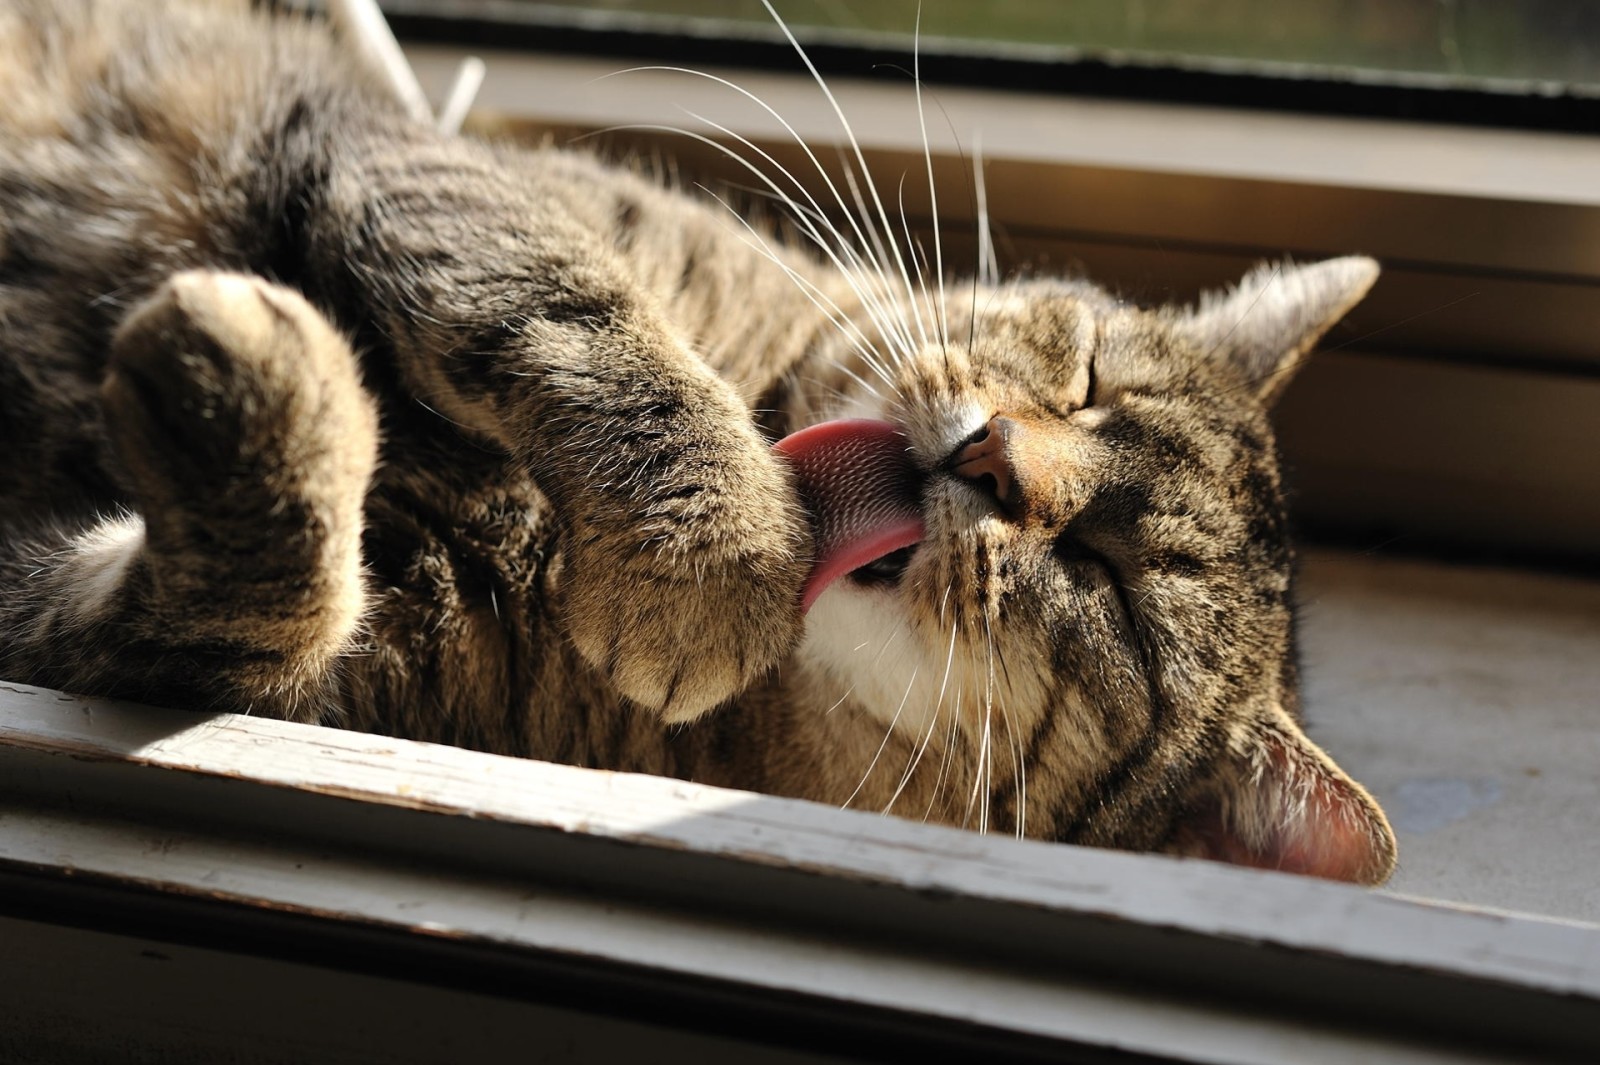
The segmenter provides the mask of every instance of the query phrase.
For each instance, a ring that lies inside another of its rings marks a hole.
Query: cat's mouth
[[[859,583],[880,586],[898,584],[925,532],[921,508],[922,475],[911,461],[909,441],[897,427],[884,421],[846,419],[820,423],[789,435],[775,444],[775,450],[788,459],[795,472],[802,500],[811,518],[817,557],[802,594],[802,609],[806,611],[828,586],[846,576]]]

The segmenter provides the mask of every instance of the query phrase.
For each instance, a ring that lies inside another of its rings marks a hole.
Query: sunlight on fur
[[[1269,264],[1191,307],[1141,308],[1081,278],[1002,277],[987,227],[982,159],[974,167],[977,261],[950,263],[939,227],[921,237],[905,213],[902,182],[923,181],[936,218],[939,198],[920,68],[906,94],[924,148],[921,172],[873,175],[841,105],[795,38],[788,39],[839,127],[839,157],[795,138],[806,167],[793,171],[710,115],[676,132],[732,158],[755,192],[672,188],[577,149],[488,145],[434,130],[353,65],[319,21],[223,3],[9,0],[0,19],[0,278],[0,433],[14,460],[0,479],[0,674],[27,682],[179,706],[268,714],[577,765],[661,774],[1044,840],[1199,856],[1376,884],[1394,867],[1394,838],[1375,803],[1300,731],[1291,548],[1268,409],[1299,363],[1377,279],[1371,259]],[[857,452],[772,449],[822,424]],[[829,559],[848,559],[806,615],[801,591]],[[685,69],[779,120],[778,112],[728,80]],[[887,514],[918,532],[879,551]],[[847,452],[870,456],[859,468],[822,466]],[[819,540],[825,518],[843,516],[837,541]],[[866,494],[856,479],[869,467],[886,482]]]

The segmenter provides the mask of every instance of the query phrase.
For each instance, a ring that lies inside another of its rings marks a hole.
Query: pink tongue
[[[816,564],[803,590],[802,609],[806,611],[829,584],[850,572],[920,541],[925,533],[918,500],[919,477],[908,457],[909,444],[903,434],[890,423],[868,420],[835,420],[814,425],[785,437],[773,446],[793,465],[804,505],[812,519],[817,552]]]

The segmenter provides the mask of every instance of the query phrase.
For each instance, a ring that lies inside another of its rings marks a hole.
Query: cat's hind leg
[[[0,561],[0,674],[17,680],[157,702],[317,720],[329,710],[334,667],[360,621],[360,513],[376,457],[376,417],[347,342],[297,293],[253,276],[199,271],[177,275],[131,313],[114,337],[103,397],[108,437],[138,499],[138,511],[50,541],[6,545]]]

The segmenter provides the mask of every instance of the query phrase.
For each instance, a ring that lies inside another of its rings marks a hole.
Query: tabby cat
[[[1317,339],[1369,289],[1378,268],[1363,257],[1260,270],[1194,308],[1138,309],[1081,280],[1017,280],[955,291],[904,272],[882,235],[822,253],[755,240],[721,209],[577,153],[504,148],[441,134],[411,118],[317,24],[232,3],[5,0],[0,28],[0,675],[25,682],[164,704],[279,716],[560,762],[668,775],[1055,841],[1196,855],[1376,884],[1392,871],[1395,841],[1379,809],[1298,727],[1291,561],[1267,407]]]

